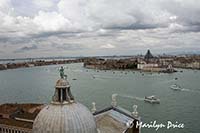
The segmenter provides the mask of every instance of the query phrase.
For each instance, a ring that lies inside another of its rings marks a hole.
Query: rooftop
[[[139,129],[134,129],[136,128],[130,129],[128,128],[130,128],[128,124],[130,122],[135,122],[139,120],[139,118],[134,118],[133,115],[130,114],[132,113],[118,106],[116,107],[111,106],[111,107],[106,108],[98,112],[94,113],[95,119],[96,119],[97,127],[101,132],[106,133],[120,133],[124,132],[128,130],[132,130],[133,133],[135,133],[139,132]]]
[[[0,114],[11,114],[17,111],[17,110],[21,110],[22,109],[24,111],[30,112],[34,112],[37,108],[41,106],[43,104],[36,104],[32,103],[26,104],[19,104],[15,103],[13,104],[4,104],[0,105]]]
[[[93,114],[95,118],[97,125],[97,127],[101,132],[106,133],[121,133],[129,129],[127,125],[128,122],[134,121],[138,121],[140,119],[133,117],[133,115],[128,110],[124,109],[119,106],[115,107],[111,106],[112,107],[108,107],[99,111],[97,111]],[[21,128],[32,129],[34,123],[26,121],[16,120],[16,118],[27,119],[29,119],[34,120],[37,115],[43,106],[41,106],[41,104],[8,104],[4,105],[0,105],[0,107],[3,107],[6,106],[8,110],[9,107],[13,107],[18,108],[16,107],[21,106],[27,108],[29,111],[34,108],[31,107],[37,108],[39,109],[33,112],[34,113],[22,112],[24,113],[14,115],[14,118],[10,118],[8,119],[4,118],[0,118],[0,124],[11,126],[19,127]],[[136,129],[135,128],[133,133],[138,133],[138,130]],[[1,108],[0,108],[0,111],[2,111]]]
[[[0,118],[0,124],[5,125],[19,127],[21,128],[32,129],[33,123],[30,122],[20,121],[14,119],[10,119]]]
[[[11,126],[14,126],[24,128],[32,129],[32,122],[16,120],[19,118],[20,119],[30,120],[34,120],[36,116],[39,112],[44,106],[43,104],[33,104],[35,103],[20,104],[14,103],[16,104],[4,104],[0,105],[0,124]],[[8,117],[4,118],[4,115],[8,115]]]

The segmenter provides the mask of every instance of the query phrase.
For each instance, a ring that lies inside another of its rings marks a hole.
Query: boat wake
[[[190,91],[192,90],[188,89],[183,88],[183,89],[180,90],[182,91]]]
[[[78,73],[83,72],[83,70],[77,69],[71,69],[71,71]]]
[[[110,76],[106,76],[96,75],[92,75],[93,78],[104,79],[119,79],[121,78]]]
[[[200,95],[200,91],[194,90],[184,88],[180,91],[190,92],[195,93],[199,93]]]
[[[121,97],[133,99],[139,101],[144,101],[144,98],[134,96],[126,95],[121,95],[119,94],[117,95]]]
[[[188,89],[186,88],[178,88],[177,90],[186,92],[199,93],[200,95],[200,91]],[[176,89],[175,88],[175,90],[176,90]]]

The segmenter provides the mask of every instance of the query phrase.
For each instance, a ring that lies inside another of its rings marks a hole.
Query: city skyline
[[[85,56],[108,55],[131,55],[144,53],[147,49],[151,49],[155,53],[192,52],[200,52],[200,45],[198,45],[200,40],[200,19],[199,15],[200,9],[200,2],[193,0],[188,1],[184,0],[170,0],[166,1],[162,0],[129,0],[125,2],[122,0],[113,0],[109,1],[99,0],[94,1],[90,0],[75,0],[71,1],[67,0],[19,0],[0,0],[0,58],[21,58],[57,56]]]

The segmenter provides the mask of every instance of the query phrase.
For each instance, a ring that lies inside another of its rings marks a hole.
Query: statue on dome
[[[64,79],[68,76],[64,74],[64,67],[62,65],[59,71],[60,71],[60,76],[63,80]]]

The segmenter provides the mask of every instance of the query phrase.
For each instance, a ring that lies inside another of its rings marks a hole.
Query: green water
[[[155,120],[159,123],[165,123],[169,120],[175,123],[175,122],[184,123],[184,129],[172,129],[168,130],[165,128],[159,129],[157,132],[162,133],[199,133],[200,129],[200,103],[199,105],[200,97],[200,71],[190,70],[183,70],[183,73],[163,74],[153,73],[155,74],[145,73],[143,76],[141,72],[133,71],[123,71],[125,72],[117,71],[100,71],[98,72],[94,70],[83,68],[83,64],[67,64],[65,72],[68,76],[68,79],[71,85],[72,92],[76,100],[91,108],[91,103],[96,102],[97,109],[101,109],[110,105],[111,99],[111,95],[114,93],[120,94],[117,98],[119,105],[131,111],[134,104],[138,105],[138,111],[143,122],[148,123]],[[61,66],[55,65],[53,66],[47,66],[28,68],[23,68],[12,70],[0,71],[0,103],[11,102],[34,102],[49,103],[54,92],[55,81],[59,78],[58,68]],[[144,96],[148,96],[151,95],[155,95],[161,99],[161,103],[156,105],[149,104],[143,101]],[[171,85],[175,83],[186,89],[183,91],[174,91],[169,88]],[[153,128],[149,129],[143,127],[142,132],[148,133],[152,133],[156,132]],[[177,76],[178,80],[174,80]],[[73,80],[75,78],[78,80]]]

